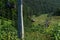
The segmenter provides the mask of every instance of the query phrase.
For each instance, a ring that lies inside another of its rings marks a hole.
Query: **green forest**
[[[60,40],[60,0],[23,0],[23,14],[24,28],[24,39],[27,40]],[[0,0],[0,40],[20,40],[20,37],[19,39],[17,34],[19,33],[17,33],[18,29],[17,28],[18,22],[17,24],[18,18],[17,5],[17,0],[8,0],[10,1],[6,0]]]
[[[25,35],[25,40],[60,40],[60,0],[24,0],[23,3],[24,7],[23,7],[24,21]]]
[[[18,29],[17,31],[17,23],[18,25],[17,21],[18,17],[17,8],[17,0],[0,0],[0,40],[19,40],[17,33]]]

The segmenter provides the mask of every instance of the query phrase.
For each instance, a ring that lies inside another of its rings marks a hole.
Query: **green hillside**
[[[25,40],[60,40],[60,16],[53,16],[51,17],[51,20],[49,20],[49,26],[47,27],[45,26],[45,22],[47,18],[47,14],[44,14],[37,17],[34,17],[34,18],[36,21],[32,23],[32,26],[29,27],[29,26],[28,27],[25,27]],[[48,18],[49,19],[49,18]],[[27,29],[28,28],[28,29]]]
[[[25,36],[25,40],[60,40],[60,0],[23,0],[23,16],[24,26],[24,30],[25,32],[24,31]],[[8,0],[10,1],[6,0],[0,0],[0,40],[21,40],[18,38],[17,31],[18,33],[17,27],[18,23],[17,22],[18,18],[17,5],[17,0]],[[9,4],[9,5],[6,4],[10,3]]]
[[[60,0],[24,0],[23,2],[24,8],[23,6],[24,11],[23,9],[24,18],[24,22],[25,34],[25,40],[60,40]]]

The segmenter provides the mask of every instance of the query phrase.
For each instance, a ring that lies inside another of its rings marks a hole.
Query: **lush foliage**
[[[7,20],[3,20],[4,22],[2,26],[0,23],[0,40],[19,40],[17,34],[18,36],[17,32],[17,29],[12,25],[12,21],[11,20],[5,21]],[[1,18],[0,21],[1,23]]]
[[[47,14],[44,14],[37,17],[33,17],[35,18],[35,22],[30,23],[33,25],[29,27],[25,27],[25,40],[60,40],[60,18],[59,20],[60,16],[52,16],[50,20],[49,19],[50,22],[49,27],[46,27],[45,25],[45,21],[47,17]],[[30,34],[31,34],[31,35],[30,36]]]
[[[60,0],[57,1],[57,0],[54,1],[53,0],[47,0],[47,1],[46,0],[25,0],[23,2],[24,7],[23,7],[23,16],[24,16],[25,40],[60,40],[60,5],[59,4],[60,4]],[[0,40],[19,40],[17,36],[17,16],[19,15],[17,14],[17,7],[16,4],[17,4],[17,0],[9,0],[10,3],[14,4],[14,8],[7,7],[6,4],[8,2],[8,0],[5,0],[5,1],[4,0],[0,0]],[[45,26],[46,23],[45,22],[47,18],[49,22],[49,26],[47,27],[47,26]],[[32,19],[36,20],[34,22],[32,22]],[[52,16],[49,15],[54,14]],[[59,4],[56,3],[59,3]],[[49,18],[49,17],[51,17]],[[57,4],[57,5],[56,4]],[[56,15],[57,15],[57,16]],[[59,16],[58,16],[59,15]]]
[[[25,34],[25,40],[60,40],[60,7],[59,3],[60,5],[60,0],[56,1],[58,0],[24,0],[23,2],[24,8],[23,6],[24,11],[23,9],[24,16],[24,20]],[[49,26],[48,27],[44,25],[47,23],[45,23],[48,18],[49,24]],[[35,22],[32,22],[31,19],[35,19]]]
[[[16,6],[17,2],[16,0],[8,0],[10,1],[6,0],[0,0],[0,40],[20,40],[18,39],[17,28],[17,23],[16,25],[17,21],[17,17],[18,13],[17,15],[17,10]],[[6,3],[11,3],[9,5]],[[11,7],[11,5],[12,5],[12,6]],[[10,7],[9,8],[9,6],[10,6]]]

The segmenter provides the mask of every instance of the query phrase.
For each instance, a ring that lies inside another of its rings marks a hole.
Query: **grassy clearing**
[[[60,30],[60,16],[52,16],[50,21],[49,19],[50,25],[49,23],[49,27],[46,28],[44,25],[47,18],[47,14],[42,14],[44,15],[41,15],[37,17],[33,17],[35,20],[36,21],[32,23],[32,27],[28,28],[24,28],[27,30],[31,30],[29,31],[25,31],[25,40],[60,40],[60,36],[58,35],[60,35],[60,31],[57,30]],[[56,30],[55,31],[55,29],[56,29]]]

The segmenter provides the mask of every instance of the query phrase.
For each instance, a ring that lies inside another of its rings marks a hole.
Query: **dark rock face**
[[[31,19],[31,22],[35,22],[35,19]]]
[[[5,5],[7,9],[8,8],[11,9],[11,8],[15,8],[14,3],[7,2]]]
[[[31,22],[35,22],[35,19],[30,17],[29,15],[28,18]]]

